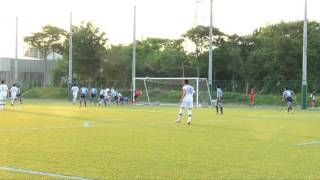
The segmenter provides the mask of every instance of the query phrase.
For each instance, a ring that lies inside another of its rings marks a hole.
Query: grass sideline
[[[296,144],[320,140],[320,111],[298,110],[293,114],[284,113],[284,108],[267,109],[259,108],[225,108],[225,115],[215,115],[214,110],[209,108],[199,108],[194,110],[193,117],[193,123],[189,128],[184,124],[176,124],[177,108],[173,107],[151,106],[120,106],[79,108],[63,101],[42,101],[33,100],[14,107],[9,107],[4,111],[0,111],[1,120],[0,125],[1,144],[0,155],[1,166],[96,179],[318,179],[320,175],[318,166],[320,158],[319,144],[300,146]],[[10,172],[0,170],[0,176],[9,179],[50,179],[49,177]]]

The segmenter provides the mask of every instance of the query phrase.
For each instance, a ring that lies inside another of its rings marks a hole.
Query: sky
[[[172,38],[179,38],[184,33],[195,25],[209,25],[210,13],[210,0],[89,0],[11,0],[1,2],[0,11],[0,57],[15,57],[15,17],[19,17],[18,30],[18,45],[19,57],[23,56],[23,52],[28,48],[23,42],[23,37],[30,35],[33,32],[37,32],[41,31],[41,27],[48,24],[69,30],[70,12],[73,12],[73,24],[78,26],[81,22],[91,21],[103,31],[106,32],[110,44],[128,44],[132,42],[133,38],[133,7],[137,6],[137,40],[149,37]],[[213,25],[226,33],[243,35],[252,33],[254,29],[283,21],[287,22],[289,21],[302,20],[304,16],[304,0],[213,0]],[[313,20],[320,21],[320,11],[317,9],[320,5],[320,0],[308,0],[308,19]]]

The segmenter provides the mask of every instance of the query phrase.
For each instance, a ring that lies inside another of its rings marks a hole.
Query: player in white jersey
[[[189,86],[189,82],[186,78],[186,80],[184,80],[184,85],[182,89],[183,91],[180,101],[180,107],[179,111],[178,118],[176,121],[177,123],[181,123],[183,112],[186,107],[188,110],[188,116],[187,125],[190,125],[192,120],[192,115],[193,103],[193,99],[194,89],[190,84]]]
[[[105,105],[109,105],[111,102],[110,89],[108,88],[106,88],[104,92]]]
[[[16,84],[13,84],[13,85],[10,90],[11,100],[11,106],[14,106],[16,102],[17,98],[17,94],[19,93],[19,89],[17,88]]]
[[[220,113],[222,116],[223,112],[223,104],[222,106],[223,93],[220,85],[218,85],[217,88],[217,94],[216,98],[217,98],[215,106],[216,106],[216,113],[219,114],[219,107],[220,109]]]
[[[288,112],[289,114],[289,112],[293,113],[293,102],[295,95],[293,91],[288,88],[290,87],[285,87],[285,89],[283,93],[283,100],[286,100],[287,101],[287,105],[288,107],[286,112]]]
[[[6,99],[8,95],[8,87],[3,80],[2,82],[1,80],[0,91],[0,110],[4,109],[6,104]]]
[[[77,84],[74,84],[71,89],[72,97],[73,95],[73,104],[75,105],[78,93],[79,89],[76,85]]]

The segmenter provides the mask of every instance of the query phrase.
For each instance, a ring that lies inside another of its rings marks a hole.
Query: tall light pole
[[[135,88],[136,90],[135,84],[136,68],[136,6],[134,6],[134,15],[133,32],[133,42],[132,59],[132,101],[134,104],[135,100],[134,98],[135,94]]]
[[[213,86],[212,75],[212,61],[213,57],[212,50],[212,40],[213,32],[212,32],[213,30],[212,9],[213,0],[210,0],[210,20],[209,37],[209,60],[208,73],[209,89],[209,93],[210,93],[209,95],[211,96]],[[211,105],[211,101],[209,99],[209,105]]]
[[[15,49],[15,53],[14,68],[14,83],[17,83],[18,81],[18,17],[16,17],[16,40]]]
[[[302,109],[306,109],[307,107],[307,36],[308,28],[307,23],[308,25],[307,12],[307,0],[305,0],[304,20],[303,37],[303,55],[302,78]]]
[[[68,82],[69,86],[71,86],[72,82],[72,57],[73,57],[72,54],[72,34],[73,36],[72,32],[73,34],[72,29],[72,11],[70,14],[70,29],[69,44],[69,67]]]

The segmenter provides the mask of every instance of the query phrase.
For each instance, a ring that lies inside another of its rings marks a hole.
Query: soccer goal
[[[193,86],[195,90],[194,99],[195,105],[196,107],[207,106],[211,103],[211,96],[209,88],[207,78],[162,78],[140,77],[134,78],[135,90],[137,91],[141,91],[141,95],[137,99],[136,103],[140,104],[157,105],[178,105],[179,103],[182,92],[183,81],[187,79],[189,80],[189,84]]]

